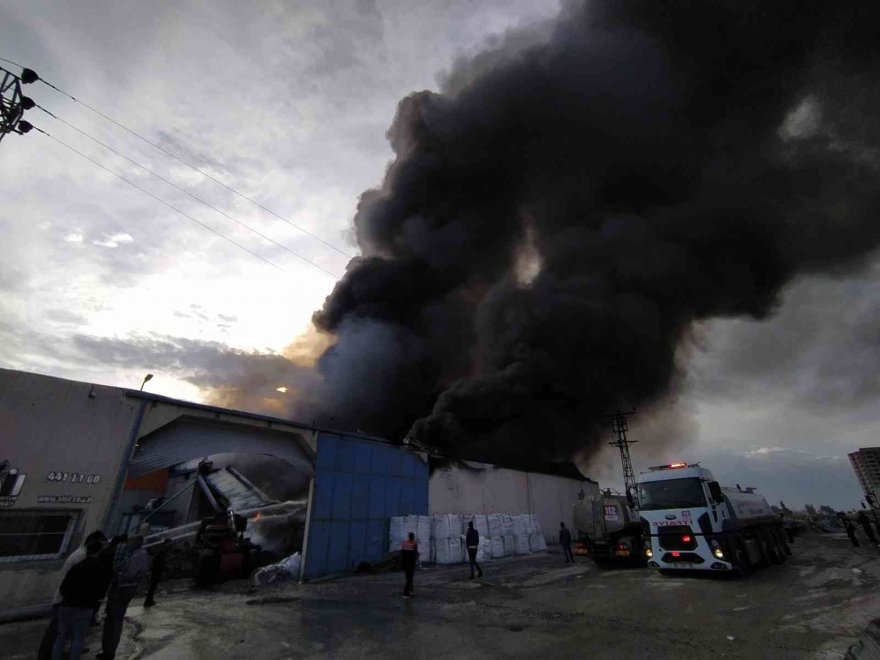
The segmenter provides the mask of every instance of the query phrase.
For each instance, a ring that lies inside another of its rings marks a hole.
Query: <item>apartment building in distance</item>
[[[878,499],[880,495],[880,447],[872,447],[870,448],[861,448],[857,451],[848,454],[855,473],[864,493],[872,498],[871,507],[880,509],[880,503]]]

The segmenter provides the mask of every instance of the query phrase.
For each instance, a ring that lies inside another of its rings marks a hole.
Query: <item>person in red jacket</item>
[[[413,580],[414,572],[419,553],[418,550],[418,545],[415,539],[415,534],[410,532],[407,539],[402,542],[401,551],[401,561],[406,577],[406,581],[403,594],[403,598],[410,598],[413,594]]]

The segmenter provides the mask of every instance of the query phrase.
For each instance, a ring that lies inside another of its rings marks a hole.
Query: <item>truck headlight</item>
[[[722,550],[718,547],[715,547],[713,551],[714,556],[719,559],[723,559],[724,555]]]
[[[647,558],[652,558],[653,556],[653,552],[651,548],[649,547],[648,546],[645,550],[645,554]]]

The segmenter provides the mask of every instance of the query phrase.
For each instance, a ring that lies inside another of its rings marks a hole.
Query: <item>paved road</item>
[[[167,594],[151,611],[132,606],[122,657],[156,660],[187,658],[218,660],[222,658],[265,659],[311,657],[354,658],[372,656],[481,658],[485,657],[634,658],[840,658],[870,619],[880,615],[880,548],[851,548],[845,537],[815,536],[800,539],[793,547],[795,554],[785,565],[766,568],[743,580],[691,575],[667,577],[645,569],[599,569],[586,559],[566,566],[558,554],[505,559],[487,564],[483,580],[468,581],[465,567],[426,568],[416,573],[416,599],[401,600],[402,574],[354,576],[332,581],[257,591],[235,583],[215,592]],[[0,626],[0,645],[5,657],[29,658],[43,622]]]

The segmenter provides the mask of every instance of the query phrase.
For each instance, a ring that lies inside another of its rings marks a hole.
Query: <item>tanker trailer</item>
[[[643,546],[642,527],[637,513],[629,503],[625,496],[613,492],[609,489],[599,493],[594,497],[582,499],[574,504],[573,515],[576,537],[575,554],[590,557],[599,565],[621,562],[644,566],[646,560]]]
[[[791,552],[786,541],[781,517],[772,512],[766,500],[753,489],[721,487],[710,471],[695,464],[676,463],[655,467],[641,474],[638,485],[639,508],[649,566],[665,572],[674,569],[690,570],[735,571],[742,575],[748,574],[755,566],[783,562]]]

